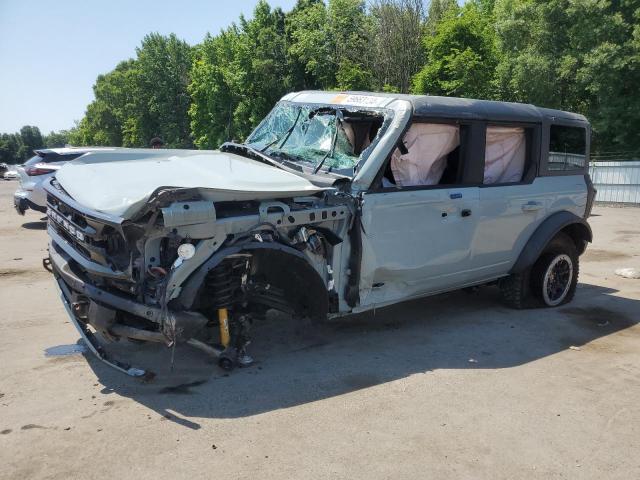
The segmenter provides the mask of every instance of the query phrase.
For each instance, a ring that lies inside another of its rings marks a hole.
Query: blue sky
[[[241,13],[250,16],[258,0],[176,0],[172,1],[160,0],[0,0],[0,132],[14,132],[26,124],[39,126],[43,133],[72,127],[75,120],[82,119],[86,106],[93,98],[92,86],[98,74],[108,72],[120,61],[133,56],[144,35],[154,31],[166,34],[173,32],[191,44],[199,43],[207,32],[215,33],[237,19]],[[295,4],[295,0],[269,0],[270,4],[288,10]]]

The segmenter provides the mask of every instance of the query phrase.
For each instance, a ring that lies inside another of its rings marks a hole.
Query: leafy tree
[[[249,21],[241,16],[240,22],[241,34],[239,38],[238,61],[243,74],[242,95],[234,113],[234,122],[241,138],[246,137],[250,132],[286,92],[285,77],[286,61],[285,30],[285,17],[281,9],[277,8],[272,10],[265,0],[260,0],[255,8],[253,18]]]
[[[22,145],[22,140],[20,134],[9,134],[5,133],[0,135],[0,163],[5,163],[12,164],[19,163],[20,159],[18,153]]]
[[[22,127],[20,130],[21,144],[17,153],[17,159],[20,161],[26,160],[33,155],[33,150],[44,147],[44,140],[38,127],[34,126],[27,126]]]
[[[335,73],[334,60],[331,55],[331,35],[327,27],[328,15],[325,4],[320,0],[298,0],[297,4],[285,18],[285,30],[287,46],[287,66],[288,72],[287,85],[291,90],[318,89],[329,89],[335,85]]]
[[[370,0],[368,9],[365,0],[299,0],[287,14],[262,0],[257,5],[251,19],[244,18],[193,48],[174,36],[146,35],[134,58],[120,63],[114,70],[98,77],[94,86],[95,100],[88,106],[85,117],[68,134],[68,141],[75,144],[146,146],[152,136],[161,136],[169,147],[215,148],[227,140],[242,140],[284,93],[303,89],[355,89],[423,93],[517,101],[584,113],[592,121],[596,150],[640,150],[640,95],[636,92],[640,81],[640,6],[636,0],[468,0],[461,8],[456,0],[431,0],[428,10],[421,0]],[[36,141],[23,142],[21,134],[0,136],[0,159],[16,159],[28,153]],[[61,137],[44,138],[45,144],[61,144]]]
[[[373,74],[371,68],[373,62],[370,41],[372,37],[373,26],[370,18],[366,13],[364,0],[329,0],[327,14],[327,22],[328,36],[330,43],[332,62],[335,69],[336,87],[343,90],[369,90],[373,88]]]
[[[49,134],[44,136],[43,142],[45,147],[50,148],[55,148],[64,147],[69,144],[70,130],[61,130],[56,132],[54,131],[50,132]]]
[[[640,150],[640,139],[634,126],[640,125],[640,96],[636,93],[640,79],[640,49],[638,43],[640,36],[640,6],[636,1],[600,2],[585,0],[497,0],[495,7],[496,27],[503,56],[497,70],[497,76],[500,98],[584,113],[593,122],[595,150]]]
[[[414,78],[413,93],[479,98],[494,98],[494,74],[498,59],[495,34],[487,17],[482,14],[476,3],[468,3],[462,9],[450,8],[438,23],[434,34],[425,36],[426,64]]]
[[[187,114],[190,104],[190,98],[187,91],[192,60],[191,47],[172,34],[167,37],[155,33],[146,36],[136,51],[136,58],[121,62],[113,71],[99,76],[94,87],[95,100],[88,106],[85,116],[78,125],[78,130],[72,137],[74,142],[82,145],[147,146],[150,139],[155,136],[161,136],[168,147],[185,148],[191,145],[189,122]]]
[[[431,35],[435,35],[437,25],[450,10],[458,11],[458,4],[456,0],[431,0],[429,6],[426,24],[426,32]]]
[[[243,140],[286,91],[286,69],[285,20],[284,13],[279,9],[272,10],[264,0],[256,6],[252,20],[241,18],[239,26],[234,25],[217,36],[208,36],[197,50],[191,74],[192,82],[189,88],[192,100],[192,106],[189,113],[195,144],[202,148],[214,148],[226,140]]]
[[[145,36],[140,47],[136,50],[137,54],[135,73],[129,92],[134,116],[128,115],[124,124],[125,144],[130,145],[147,146],[150,139],[159,135],[167,147],[182,148],[191,146],[188,112],[190,105],[190,98],[187,90],[189,83],[189,73],[192,61],[192,51],[189,45],[172,34],[167,37],[154,33]]]
[[[196,50],[194,63],[191,72],[191,83],[188,88],[192,101],[189,114],[194,142],[199,148],[216,148],[225,141],[239,138],[239,133],[234,123],[234,116],[242,95],[242,88],[244,75],[237,60],[239,47],[239,38],[241,34],[237,26],[233,25],[216,36],[207,36],[204,41]]]
[[[371,14],[373,21],[373,32],[374,60],[373,67],[376,87],[389,91],[408,93],[410,89],[413,76],[420,70],[424,56],[424,48],[421,39],[425,17],[424,5],[422,0],[374,0],[371,7]]]

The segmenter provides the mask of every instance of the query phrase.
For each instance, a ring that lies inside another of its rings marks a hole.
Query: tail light
[[[28,167],[25,170],[26,174],[30,176],[36,176],[48,174],[58,170],[58,166],[49,165],[41,163]]]

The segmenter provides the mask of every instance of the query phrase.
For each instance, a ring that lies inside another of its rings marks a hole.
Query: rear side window
[[[584,170],[586,159],[586,129],[578,127],[571,127],[556,125],[550,125],[550,138],[548,164],[548,171],[561,171]]]

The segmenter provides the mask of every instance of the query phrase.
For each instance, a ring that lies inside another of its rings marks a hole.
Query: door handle
[[[522,205],[522,211],[527,212],[535,211],[539,210],[543,208],[543,204],[540,202],[535,201],[531,201],[527,203]]]
[[[471,216],[472,212],[470,209],[465,209],[461,210],[461,216],[463,217],[467,217]]]

